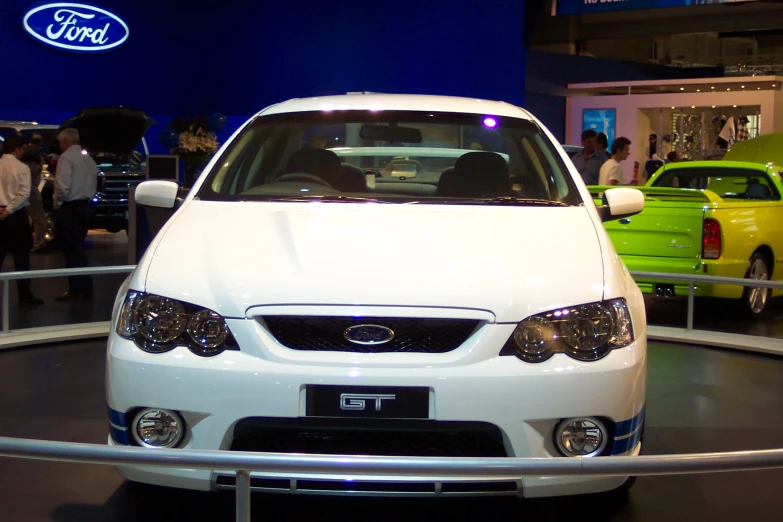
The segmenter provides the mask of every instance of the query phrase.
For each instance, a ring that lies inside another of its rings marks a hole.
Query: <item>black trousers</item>
[[[63,252],[65,257],[66,268],[78,268],[88,266],[88,259],[84,247],[84,242],[88,229],[88,222],[90,215],[90,209],[88,200],[73,201],[65,202],[54,212],[54,219],[57,230],[56,235],[56,240],[59,247]],[[91,295],[93,291],[92,276],[71,276],[69,280],[69,292],[76,294],[86,294]]]
[[[0,220],[0,266],[4,262],[6,255],[10,253],[14,257],[14,271],[30,271],[30,252],[32,245],[32,233],[26,209],[19,209],[5,219]],[[19,300],[32,297],[29,278],[17,280]]]

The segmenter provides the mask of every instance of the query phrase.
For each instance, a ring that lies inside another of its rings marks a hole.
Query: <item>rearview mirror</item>
[[[164,181],[157,180],[153,181],[147,181],[143,182],[136,187],[135,194],[135,199],[138,204],[155,207],[164,208],[171,208],[175,207],[179,184],[169,181]]]
[[[640,190],[629,188],[616,188],[606,190],[603,195],[602,202],[602,206],[598,207],[600,217],[603,222],[615,220],[637,214],[643,210],[644,206],[644,195]]]
[[[423,140],[420,129],[394,126],[372,125],[363,125],[360,130],[360,137],[364,139],[376,141],[406,143],[421,143]]]

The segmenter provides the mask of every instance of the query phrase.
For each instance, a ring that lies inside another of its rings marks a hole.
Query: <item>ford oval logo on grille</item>
[[[355,344],[368,345],[384,344],[390,341],[394,338],[394,331],[389,328],[379,325],[363,324],[349,327],[344,332],[345,339]]]
[[[36,7],[27,12],[23,20],[24,28],[32,37],[49,46],[74,52],[98,52],[112,49],[124,43],[129,35],[129,29],[126,23],[113,13],[93,6],[75,3],[54,3]]]

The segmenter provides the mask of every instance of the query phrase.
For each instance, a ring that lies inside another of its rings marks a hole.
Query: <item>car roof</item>
[[[531,115],[525,110],[505,102],[478,99],[447,96],[362,93],[354,94],[293,99],[273,105],[259,112],[258,116],[265,115],[315,111],[346,110],[364,111],[368,110],[423,111],[477,114],[519,118],[532,121]]]
[[[36,122],[19,121],[7,120],[0,120],[0,127],[10,127],[20,129],[57,129],[59,125],[44,124],[40,124]]]
[[[719,160],[700,160],[698,161],[685,161],[665,164],[652,175],[646,185],[650,185],[666,172],[673,170],[683,170],[692,168],[707,167],[713,169],[723,169],[740,168],[765,172],[769,171],[774,173],[781,170],[773,165],[765,165],[760,163]]]
[[[682,169],[705,167],[720,169],[735,168],[741,168],[766,171],[768,166],[761,163],[738,161],[714,160],[701,160],[699,161],[684,161],[664,164],[662,168],[663,170]]]

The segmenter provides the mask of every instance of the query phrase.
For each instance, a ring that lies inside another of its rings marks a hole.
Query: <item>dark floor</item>
[[[11,329],[15,329],[110,320],[115,294],[128,274],[93,275],[95,294],[93,300],[74,303],[57,303],[53,298],[67,291],[67,278],[57,278],[37,279],[32,281],[32,291],[38,297],[44,299],[45,304],[38,307],[19,307],[17,303],[16,284],[11,282]],[[85,244],[91,266],[128,265],[128,237],[125,232],[114,234],[102,231],[91,231],[88,235]],[[31,270],[64,268],[64,257],[59,251],[50,248],[42,253],[34,253],[31,257]],[[12,271],[13,267],[11,256],[7,256],[4,263],[0,260],[3,271]]]
[[[783,470],[640,478],[627,498],[611,494],[554,499],[527,500],[507,499],[454,499],[402,500],[255,495],[253,499],[254,520],[310,520],[316,512],[319,519],[378,521],[423,520],[476,521],[505,516],[513,520],[584,520],[692,521],[781,520],[779,503],[783,477]],[[662,343],[650,343],[645,453],[651,454],[767,449],[783,447],[783,359]],[[162,520],[213,521],[233,520],[234,498],[231,493],[204,493],[130,486],[110,467],[0,458],[0,520],[4,522],[69,521],[73,522]],[[107,433],[103,385],[104,341],[90,341],[0,353],[0,435],[70,441],[105,443]]]

